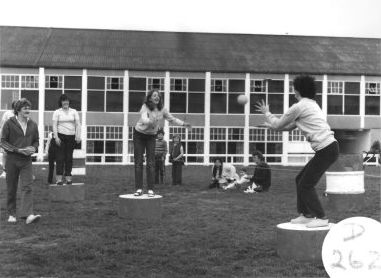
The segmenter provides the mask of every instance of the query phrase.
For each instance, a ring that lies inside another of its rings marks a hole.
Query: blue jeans
[[[146,164],[147,186],[148,191],[153,189],[155,172],[155,155],[156,135],[149,135],[139,132],[134,129],[134,134],[133,138],[134,146],[134,151],[135,173],[135,189],[143,189],[143,156],[146,152]]]

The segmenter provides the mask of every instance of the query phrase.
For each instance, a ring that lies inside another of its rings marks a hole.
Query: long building
[[[312,151],[298,130],[290,132],[277,132],[257,127],[265,119],[255,111],[254,105],[257,100],[264,99],[269,103],[271,112],[281,114],[295,102],[292,85],[293,76],[300,74],[309,74],[315,77],[318,90],[317,100],[333,129],[371,129],[373,138],[381,137],[381,121],[381,39],[297,36],[162,32],[49,28],[0,26],[0,76],[1,80],[0,105],[1,113],[10,108],[11,101],[26,96],[32,103],[32,116],[38,123],[40,134],[40,155],[48,133],[52,128],[52,113],[56,109],[59,95],[66,94],[71,98],[71,106],[80,111],[82,130],[82,149],[86,151],[88,163],[119,164],[132,164],[133,160],[132,130],[138,118],[138,112],[147,91],[157,87],[164,95],[165,105],[174,115],[191,123],[194,127],[191,131],[163,123],[166,133],[165,137],[168,141],[174,133],[181,134],[188,164],[209,164],[214,157],[223,157],[225,161],[240,164],[251,163],[250,153],[255,149],[261,150],[269,163],[288,165],[305,163],[311,155]],[[249,99],[249,104],[242,106],[237,103],[236,97],[244,93]]]

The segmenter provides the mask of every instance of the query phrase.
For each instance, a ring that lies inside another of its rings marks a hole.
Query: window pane
[[[265,143],[249,143],[249,150],[250,156],[253,152],[257,150],[263,153],[264,155],[265,153]]]
[[[358,96],[345,96],[345,110],[344,114],[349,115],[359,115],[359,105],[360,97]]]
[[[88,79],[88,89],[95,89],[104,90],[105,86],[105,78],[103,77],[93,77],[89,76]]]
[[[106,156],[105,158],[105,162],[122,162],[122,157],[120,156]]]
[[[132,90],[140,90],[145,91],[146,89],[146,78],[135,78],[131,77],[130,79],[129,77],[129,89]]]
[[[380,97],[378,96],[366,96],[365,101],[365,114],[370,115],[380,115]]]
[[[171,92],[170,99],[170,111],[173,113],[186,113],[186,94],[184,93],[175,93]]]
[[[282,154],[282,143],[267,143],[267,154]]]
[[[230,81],[229,79],[229,92],[245,92],[245,80],[235,80],[231,79]]]
[[[88,111],[104,111],[104,92],[102,91],[88,91]]]
[[[87,153],[102,154],[104,153],[104,141],[98,141],[88,140],[87,143]]]
[[[299,101],[295,98],[295,94],[289,94],[289,107],[290,107],[294,104],[298,102]]]
[[[284,91],[284,81],[282,80],[269,80],[268,83],[268,92],[271,93],[283,93]]]
[[[224,142],[210,142],[210,154],[226,154],[226,143]]]
[[[280,163],[281,161],[281,157],[266,157],[266,162],[271,163]]]
[[[6,110],[10,110],[11,108],[12,103],[14,100],[18,100],[20,98],[19,95],[19,90],[8,90],[2,89],[1,92],[1,109]]]
[[[360,83],[358,82],[345,82],[345,94],[360,94]]]
[[[212,95],[211,93],[211,113],[226,113],[226,94],[213,93]]]
[[[232,113],[241,114],[239,113],[243,114],[244,112],[244,108],[245,106],[238,103],[237,98],[239,95],[240,94],[235,94],[229,93],[229,108],[228,113]]]
[[[315,83],[316,93],[318,94],[320,93],[321,95],[322,91],[322,81],[315,81]]]
[[[244,143],[242,142],[228,142],[228,154],[243,154],[244,152],[243,147],[244,149]]]
[[[342,96],[338,95],[328,95],[328,100],[327,98],[328,106],[328,114],[342,114]]]
[[[38,110],[39,98],[39,92],[38,91],[22,90],[21,93],[21,98],[25,98],[29,100],[31,103],[31,110]]]
[[[109,112],[123,112],[123,92],[121,91],[108,91],[106,94],[106,111]]]
[[[188,149],[187,153],[190,154],[203,154],[204,152],[204,142],[188,142]]]
[[[268,97],[268,103],[270,106],[270,111],[275,114],[283,114],[283,101],[284,95],[282,94],[269,94]]]
[[[77,111],[81,111],[81,91],[73,90],[65,90],[65,94],[67,95],[70,100],[70,107],[76,109]]]
[[[130,92],[129,95],[129,112],[139,112],[141,108],[145,98],[145,92]]]
[[[189,82],[188,87],[188,91],[199,92],[204,92],[205,90],[205,79],[189,79],[188,82]]]
[[[250,94],[250,113],[253,114],[261,114],[260,112],[256,111],[255,104],[259,101],[263,100],[266,101],[266,95],[264,94],[260,94],[256,93],[258,94]]]
[[[62,90],[45,90],[45,110],[49,111],[53,111],[57,109],[58,109],[58,101],[60,97],[62,94]]]
[[[109,154],[122,154],[122,141],[106,141],[106,153]]]
[[[64,83],[65,89],[82,89],[82,77],[80,76],[65,76],[64,79]]]
[[[188,113],[204,113],[204,94],[202,93],[188,93]]]
[[[100,156],[87,156],[86,159],[87,162],[100,162],[102,161],[102,157]]]

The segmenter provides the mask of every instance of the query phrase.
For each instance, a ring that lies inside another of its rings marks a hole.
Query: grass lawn
[[[46,180],[47,171],[42,171],[42,166],[36,166],[36,180],[34,189],[35,211],[43,216],[38,224],[28,226],[20,222],[14,225],[6,224],[5,197],[5,181],[1,179],[0,266],[0,277],[327,277],[322,264],[304,263],[281,260],[276,253],[276,225],[287,221],[296,215],[295,207],[296,201],[294,179],[299,168],[273,166],[273,185],[268,193],[247,195],[240,192],[226,192],[206,189],[209,180],[210,168],[199,166],[184,167],[183,186],[174,187],[167,185],[157,188],[157,192],[164,196],[162,221],[155,225],[144,223],[134,223],[118,218],[117,211],[119,194],[131,193],[133,189],[133,166],[88,166],[87,177],[87,201],[72,203],[55,203],[49,201]],[[366,205],[360,211],[349,213],[326,212],[333,223],[352,216],[365,216],[380,220],[380,179],[375,177],[366,177]],[[380,176],[380,168],[370,167],[365,170],[368,175]],[[325,177],[317,187],[321,197],[325,188]]]

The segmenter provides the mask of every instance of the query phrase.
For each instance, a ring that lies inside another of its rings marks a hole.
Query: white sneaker
[[[142,189],[140,189],[136,190],[136,192],[132,195],[137,196],[142,196],[143,194]]]
[[[308,223],[307,223],[306,227],[308,228],[312,228],[323,227],[328,226],[329,222],[329,220],[328,219],[324,219],[314,218]]]
[[[11,215],[10,215],[8,219],[8,223],[16,223],[17,222],[16,217],[15,217]]]
[[[26,224],[28,224],[35,223],[39,221],[41,217],[41,215],[35,215],[31,214],[33,215],[29,215],[26,220]]]
[[[6,176],[6,172],[4,170],[0,176],[0,178],[4,178],[5,180]]]
[[[148,197],[154,197],[155,195],[154,191],[152,190],[148,190],[147,194],[148,192]]]
[[[290,223],[295,224],[305,224],[309,223],[313,220],[315,219],[313,218],[308,218],[301,214],[299,217],[292,219],[291,219]]]

